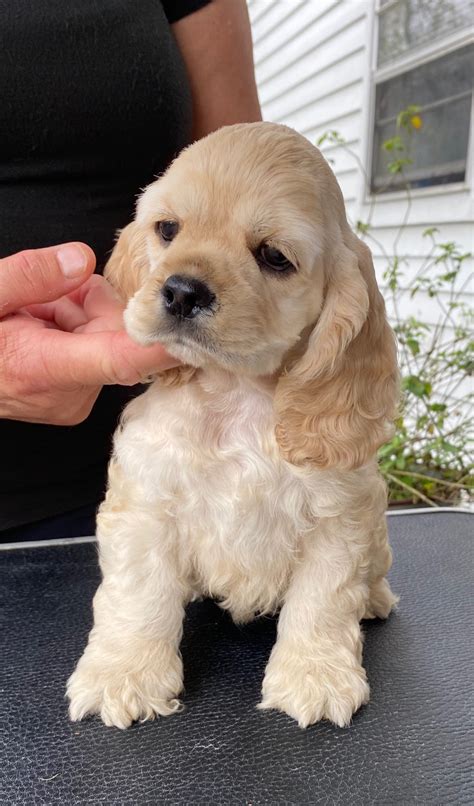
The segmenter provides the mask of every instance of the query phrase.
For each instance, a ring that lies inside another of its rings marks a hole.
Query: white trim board
[[[80,536],[82,537],[63,538],[59,538],[47,540],[27,541],[23,541],[7,543],[0,543],[0,551],[5,550],[42,547],[47,546],[60,546],[84,543],[96,542],[96,536]]]

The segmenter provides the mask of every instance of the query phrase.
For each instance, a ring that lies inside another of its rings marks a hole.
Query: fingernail
[[[87,266],[87,261],[86,256],[79,247],[71,245],[67,245],[60,248],[57,253],[57,258],[64,276],[69,279],[76,278],[83,274]]]

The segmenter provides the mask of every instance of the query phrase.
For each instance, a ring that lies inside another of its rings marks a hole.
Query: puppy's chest
[[[126,426],[116,439],[116,453],[126,473],[138,483],[145,497],[167,520],[176,533],[182,555],[192,552],[204,574],[206,565],[214,567],[220,562],[254,570],[280,564],[286,567],[297,551],[298,534],[306,528],[307,496],[304,486],[287,463],[281,460],[275,438],[271,395],[249,384],[215,389],[191,383],[177,390],[153,388],[132,405]]]

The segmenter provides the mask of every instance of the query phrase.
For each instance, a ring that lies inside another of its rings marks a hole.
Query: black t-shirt
[[[0,258],[27,248],[37,248],[68,241],[84,241],[94,249],[100,272],[113,246],[115,232],[132,219],[136,194],[169,164],[170,160],[190,141],[192,116],[190,93],[184,66],[168,24],[207,4],[209,0],[63,0],[0,0]],[[78,426],[64,427],[0,420],[0,530],[54,515],[97,501],[103,496],[112,435],[119,414],[131,391],[121,387],[105,387],[88,419]]]

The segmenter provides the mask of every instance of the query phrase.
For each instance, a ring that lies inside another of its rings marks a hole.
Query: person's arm
[[[193,136],[196,140],[224,125],[241,122],[252,122],[262,120],[255,80],[250,25],[245,0],[213,0],[209,4],[172,25],[173,32],[185,63],[191,86],[194,112]]]

